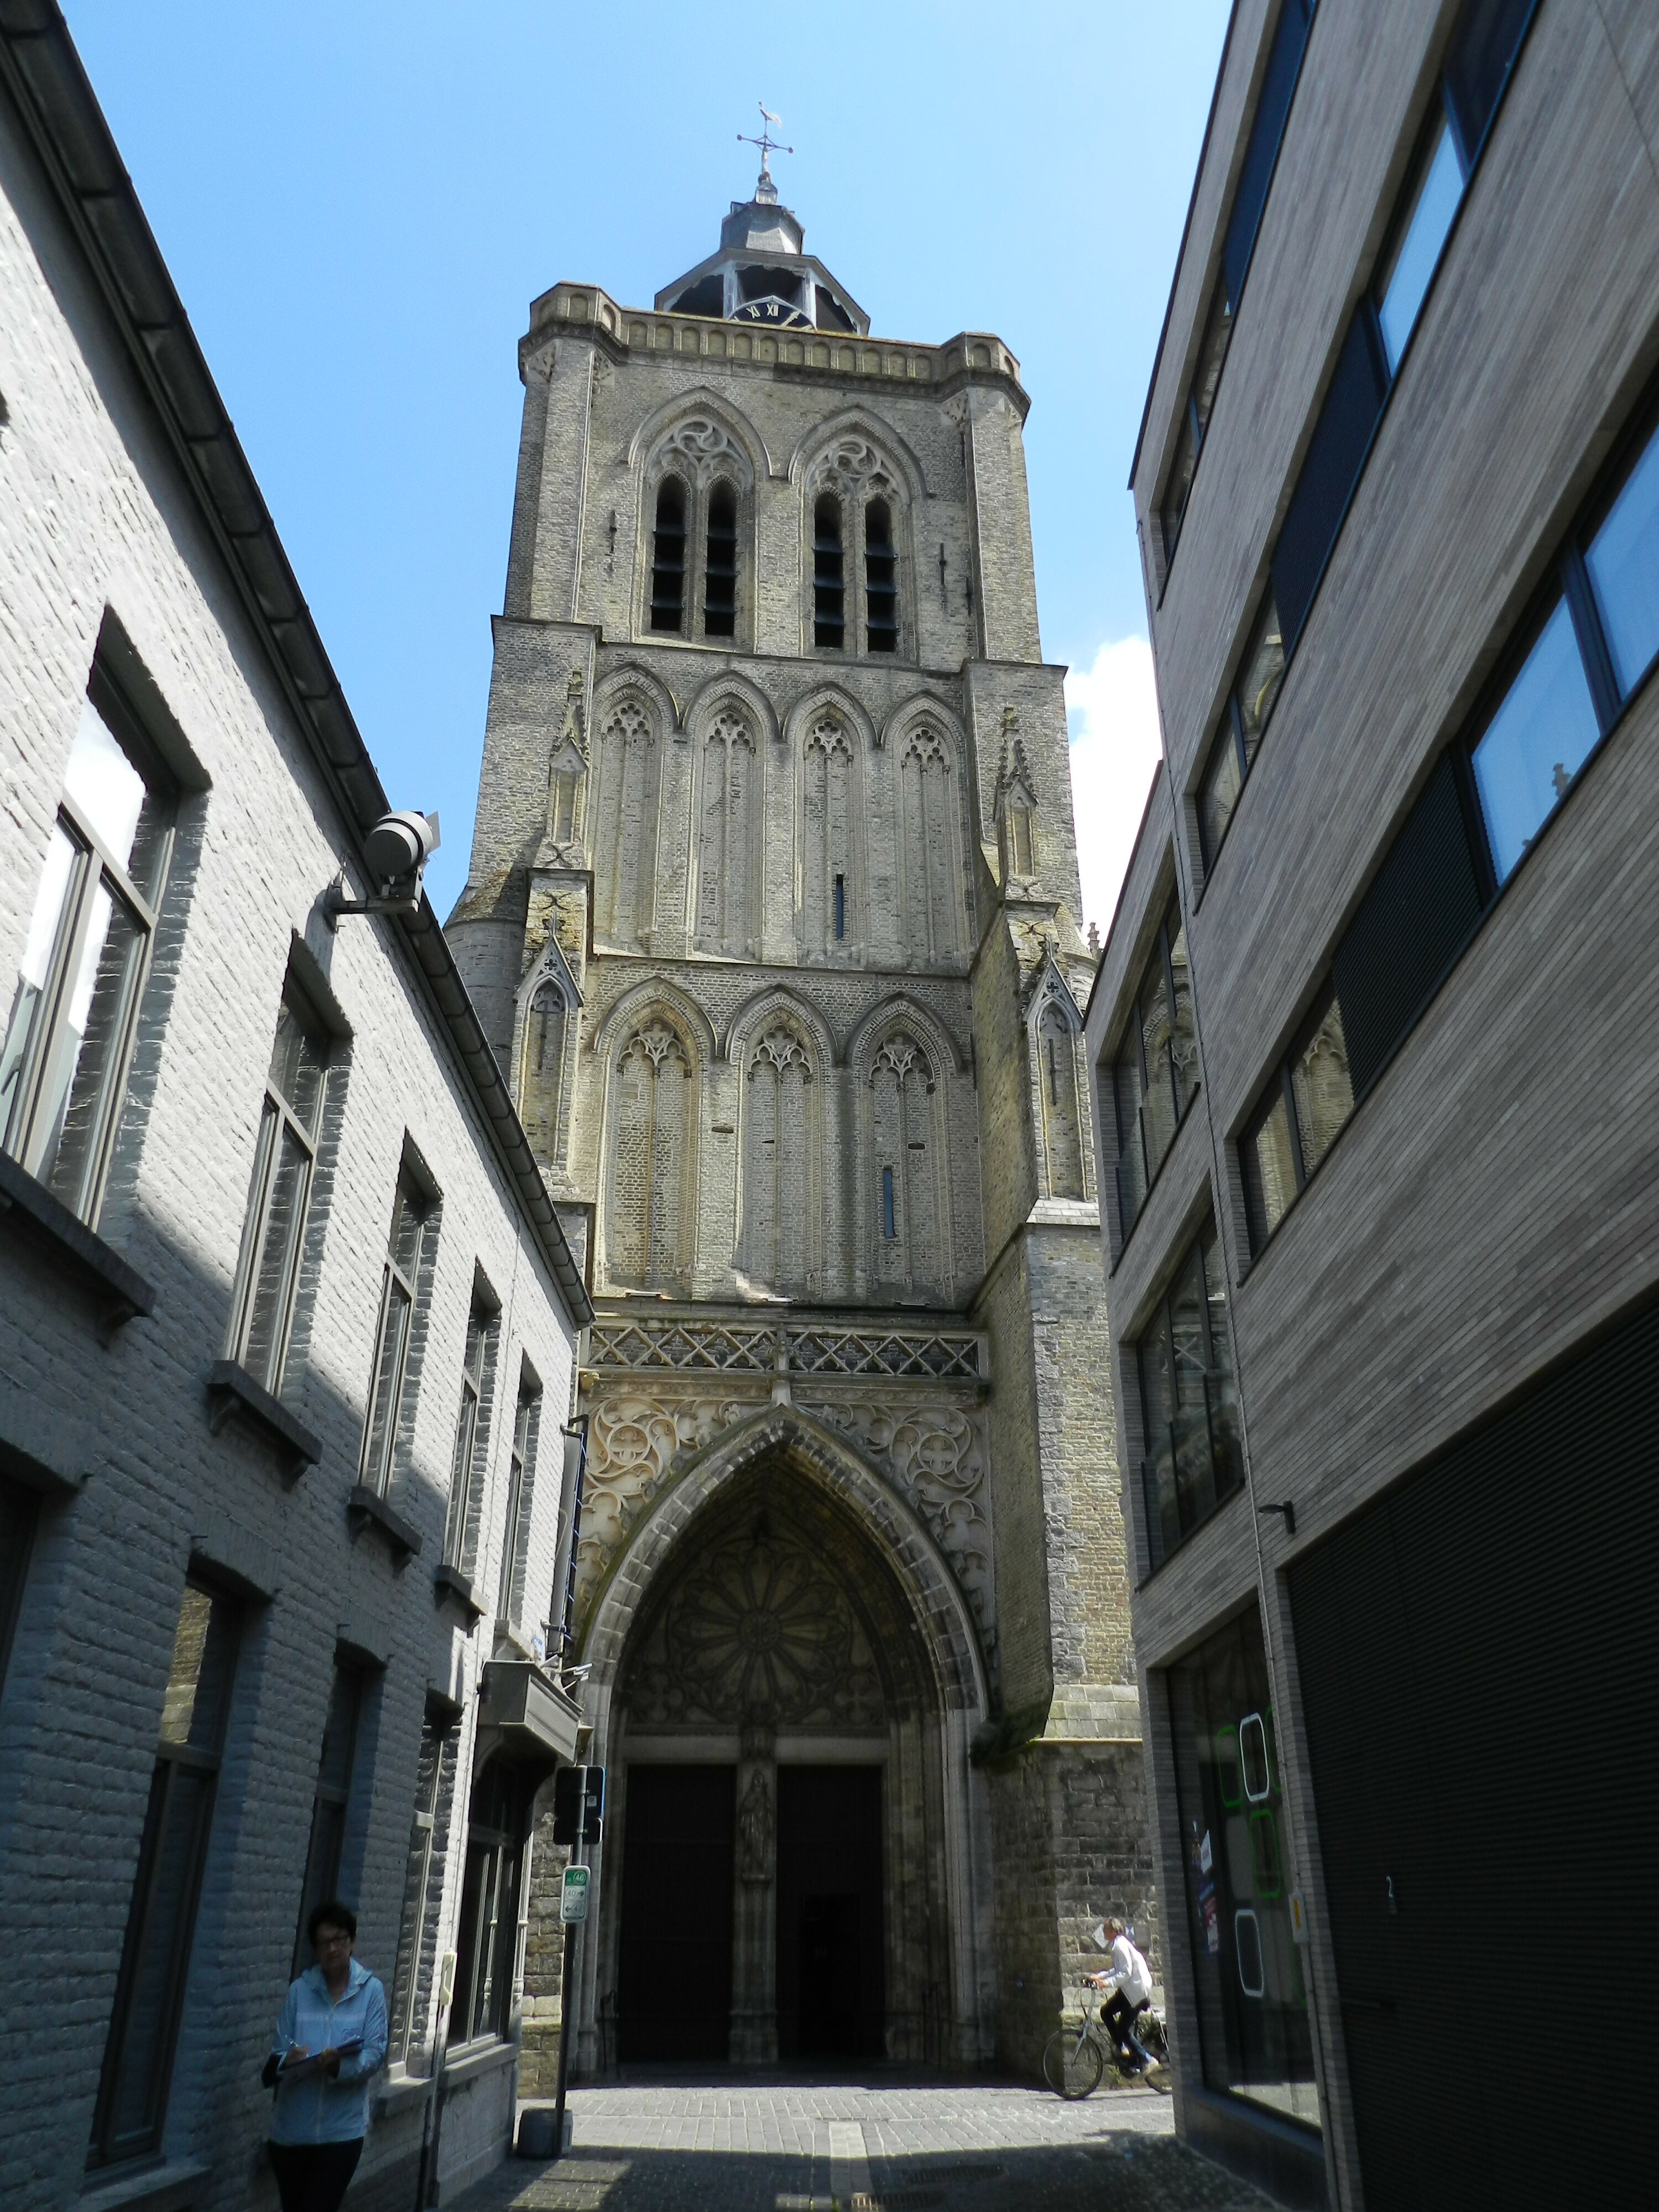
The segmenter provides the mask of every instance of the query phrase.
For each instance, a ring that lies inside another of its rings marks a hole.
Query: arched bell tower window
[[[843,645],[845,634],[844,603],[845,592],[842,513],[840,501],[831,493],[821,494],[814,507],[814,643],[818,647],[839,648]]]
[[[664,477],[657,495],[653,556],[650,625],[653,632],[682,633],[684,621],[686,532],[686,495],[684,485],[675,475]]]
[[[875,498],[867,502],[865,514],[867,647],[871,653],[895,653],[898,644],[898,599],[896,561],[890,510],[885,499]]]
[[[716,483],[708,495],[704,587],[704,635],[708,637],[732,637],[735,631],[738,537],[737,501],[732,488],[724,481]]]

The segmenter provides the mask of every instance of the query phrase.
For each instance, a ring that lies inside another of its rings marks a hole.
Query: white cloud
[[[1103,938],[1112,918],[1161,749],[1152,656],[1146,639],[1135,635],[1100,647],[1091,669],[1069,671],[1065,684],[1084,918],[1097,924]]]

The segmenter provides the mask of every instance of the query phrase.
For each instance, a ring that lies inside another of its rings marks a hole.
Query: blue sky
[[[721,212],[753,186],[757,97],[782,114],[794,155],[775,157],[781,195],[882,333],[937,342],[965,327],[998,331],[1018,355],[1033,405],[1026,433],[1045,654],[1078,672],[1070,692],[1087,908],[1103,925],[1157,745],[1144,654],[1145,610],[1126,479],[1225,25],[1226,0],[1039,0],[1018,12],[971,0],[845,0],[841,8],[636,3],[581,11],[534,0],[410,1],[67,0],[69,23],[394,804],[441,808],[446,842],[428,880],[441,913],[464,883],[489,674],[489,617],[501,605],[521,397],[515,350],[531,299],[559,278],[586,279],[637,303],[714,249]]]

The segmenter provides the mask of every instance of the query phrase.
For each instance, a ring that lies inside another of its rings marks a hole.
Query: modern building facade
[[[1369,2208],[1645,2197],[1646,1940],[1631,1917],[1650,1843],[1656,1516],[1651,1420],[1659,1273],[1659,1016],[1647,938],[1659,843],[1653,660],[1659,647],[1659,42],[1650,9],[1548,0],[1239,0],[1231,27],[1133,475],[1166,749],[1089,1008],[1110,1313],[1182,2131],[1291,2202]],[[1587,2035],[1602,2049],[1567,2130],[1542,2124],[1536,2088]]]
[[[1060,670],[1042,659],[1021,441],[1028,400],[1002,341],[971,332],[939,346],[884,340],[780,202],[764,163],[754,198],[732,205],[716,251],[641,309],[571,283],[538,299],[520,350],[525,423],[469,884],[447,930],[598,1308],[579,1399],[589,1439],[574,1628],[589,1748],[611,1777],[607,1830],[572,2008],[582,2068],[671,2056],[753,2063],[834,2053],[1030,2069],[1093,1952],[1087,1931],[1113,1910],[1152,1929],[1139,1743],[1107,1377],[1091,1110],[1077,996],[1085,981]],[[529,1991],[550,2027],[558,1994],[547,1976]]]
[[[313,1902],[342,1893],[359,1912],[359,1954],[387,1984],[393,2045],[354,2204],[412,2203],[439,2045],[449,2054],[437,2172],[453,2187],[503,2155],[513,2124],[520,1972],[533,1794],[576,1741],[576,1706],[540,1661],[556,1598],[576,1341],[590,1310],[582,1281],[434,915],[409,872],[375,857],[386,800],[55,7],[0,13],[0,967],[8,995],[0,1061],[0,1943],[10,1965],[0,2013],[0,2198],[20,2211],[274,2206],[260,2072]],[[340,891],[386,911],[331,913]]]

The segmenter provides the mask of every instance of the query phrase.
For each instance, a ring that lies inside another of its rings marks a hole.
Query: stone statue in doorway
[[[775,1819],[771,1794],[764,1771],[757,1768],[752,1774],[738,1815],[740,1877],[745,1881],[769,1881],[775,1872],[774,1855]]]

